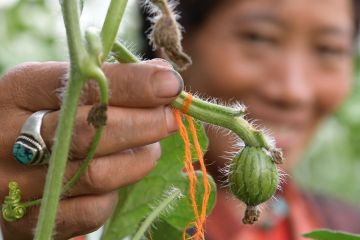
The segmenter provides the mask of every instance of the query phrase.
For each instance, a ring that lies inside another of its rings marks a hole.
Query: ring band
[[[20,134],[17,138],[15,143],[13,146],[13,155],[16,160],[20,163],[24,165],[40,165],[48,163],[50,153],[46,146],[45,142],[41,136],[41,127],[43,118],[50,110],[44,110],[33,113],[22,126]]]

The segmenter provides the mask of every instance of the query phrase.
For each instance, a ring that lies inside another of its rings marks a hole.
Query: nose
[[[274,62],[269,73],[269,77],[263,89],[263,94],[267,101],[281,108],[296,108],[303,107],[311,103],[314,99],[314,92],[312,86],[315,84],[311,82],[311,67],[309,61],[306,60],[306,55],[302,52],[289,54],[282,57],[281,60]]]

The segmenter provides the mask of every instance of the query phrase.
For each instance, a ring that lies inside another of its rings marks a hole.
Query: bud
[[[277,189],[279,181],[279,177],[278,170],[271,156],[268,155],[262,148],[246,146],[235,158],[231,164],[230,169],[229,176],[230,190],[236,197],[247,205],[247,207],[243,221],[246,224],[252,224],[257,221],[260,213],[257,206],[262,203],[270,199],[275,193]]]

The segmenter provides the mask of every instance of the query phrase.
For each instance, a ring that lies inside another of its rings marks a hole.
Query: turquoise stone
[[[13,147],[13,155],[16,159],[16,160],[22,164],[27,165],[31,163],[35,154],[33,151],[22,144],[18,143],[15,143]]]

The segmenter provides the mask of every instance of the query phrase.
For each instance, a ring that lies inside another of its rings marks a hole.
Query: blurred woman
[[[198,92],[221,99],[226,102],[240,101],[248,107],[248,119],[258,119],[257,124],[269,129],[275,138],[278,147],[282,148],[286,157],[285,170],[289,175],[321,122],[337,108],[348,94],[353,82],[353,66],[360,9],[358,0],[311,0],[293,1],[271,0],[228,0],[224,1],[216,0],[181,0],[177,8],[181,14],[180,23],[184,26],[185,32],[183,44],[186,51],[193,59],[193,64],[183,75],[186,86],[194,92]],[[219,188],[217,205],[207,221],[206,230],[209,240],[296,239],[301,238],[301,234],[321,227],[360,232],[360,214],[342,204],[330,199],[299,191],[291,179],[287,179],[277,196],[278,200],[264,206],[261,221],[254,226],[244,226],[241,221],[244,208],[223,188]],[[231,136],[222,134],[209,128],[207,132],[210,144],[206,157],[209,170],[221,186],[222,175],[220,170],[226,162],[224,152],[233,152]],[[155,56],[147,49],[148,56]],[[144,32],[149,25],[144,24]]]

